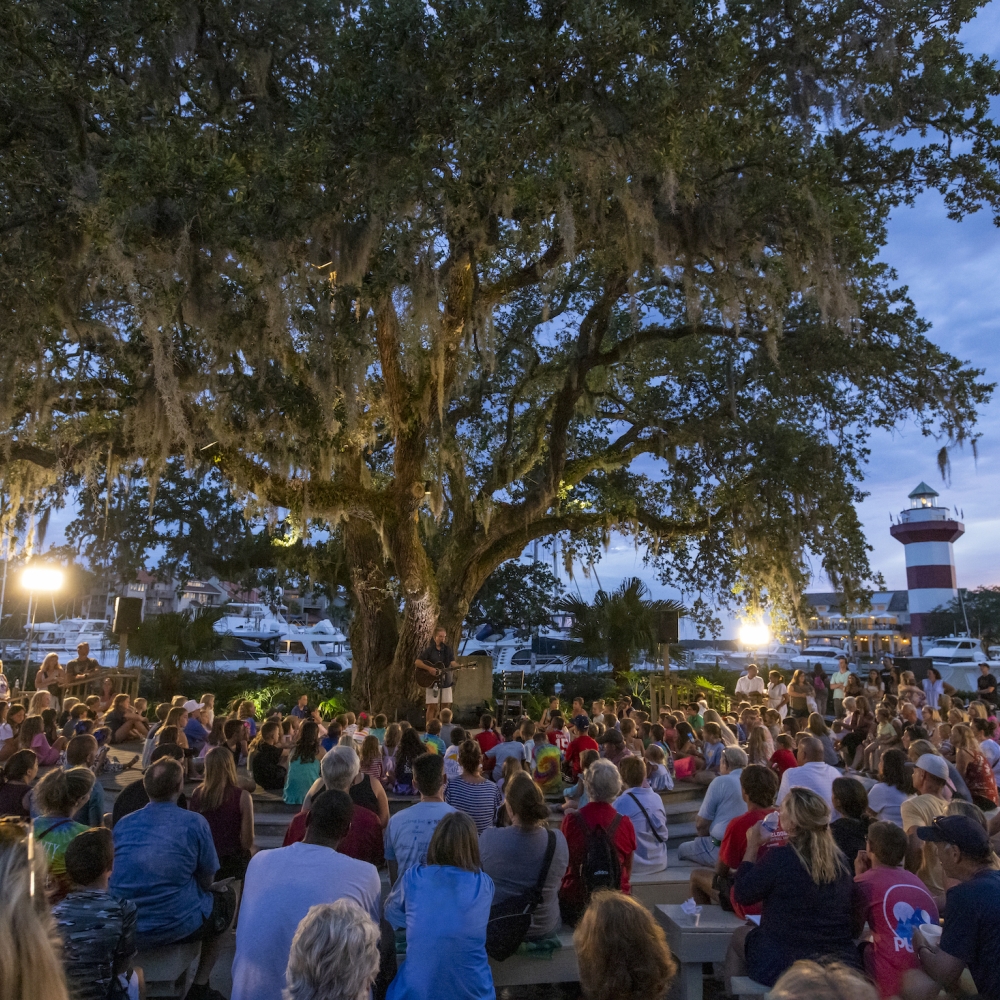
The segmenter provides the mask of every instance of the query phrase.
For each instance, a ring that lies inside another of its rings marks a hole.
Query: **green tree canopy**
[[[512,628],[525,631],[550,624],[563,589],[562,583],[545,564],[540,562],[524,563],[508,561],[493,571],[472,601],[466,620],[468,626],[473,627],[488,623],[498,629]]]
[[[976,412],[990,394],[979,373],[934,344],[890,270],[876,261],[889,211],[930,187],[942,192],[952,216],[1000,204],[997,132],[987,108],[1000,89],[996,67],[963,51],[957,34],[980,4],[917,0],[901,6],[790,2],[484,2],[205,0],[19,0],[0,10],[0,424],[6,489],[30,503],[68,477],[137,461],[153,479],[173,456],[212,461],[242,499],[341,527],[357,612],[357,663],[384,705],[406,696],[412,659],[438,618],[455,634],[488,575],[534,540],[561,533],[592,552],[616,529],[647,543],[668,582],[751,603],[800,593],[812,551],[838,590],[860,592],[870,571],[856,510],[869,432],[910,419],[944,446],[974,438]]]

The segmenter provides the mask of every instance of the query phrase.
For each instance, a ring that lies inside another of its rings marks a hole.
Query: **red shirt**
[[[473,736],[475,740],[479,745],[484,759],[483,770],[483,774],[489,774],[492,770],[495,763],[494,759],[488,756],[490,750],[499,745],[502,741],[493,730],[485,730]]]
[[[630,895],[629,869],[631,857],[636,847],[635,831],[631,821],[627,816],[620,816],[610,803],[590,802],[581,809],[565,814],[562,824],[562,831],[569,847],[569,863],[559,891],[560,898],[570,903],[585,903],[585,891],[580,871],[586,853],[586,834],[583,828],[584,821],[591,829],[609,828],[616,818],[621,817],[615,832],[614,843],[617,850],[621,869],[621,891]]]
[[[774,770],[780,775],[789,769],[797,766],[797,759],[795,753],[790,750],[779,748],[772,755],[769,762],[770,766]]]
[[[565,754],[568,748],[570,742],[568,736],[565,731],[551,730],[546,733],[549,743],[556,746]]]
[[[355,807],[352,814],[350,830],[337,847],[337,852],[349,857],[372,864],[378,867],[384,862],[384,842],[381,824],[377,815],[369,809],[362,807]],[[306,820],[307,812],[301,811],[293,817],[283,840],[283,847],[303,840],[306,832]]]
[[[580,764],[579,759],[582,752],[589,749],[599,751],[599,746],[596,741],[587,734],[583,734],[570,742],[565,750],[566,758],[570,765],[574,777],[578,776],[580,771]]]
[[[764,809],[754,809],[730,821],[726,829],[719,853],[719,860],[732,870],[738,869],[743,860],[747,846],[747,834],[752,827],[770,813],[778,811],[775,806]],[[762,903],[742,907],[735,901],[732,888],[730,894],[730,901],[737,916],[758,915],[762,912]],[[779,842],[784,843],[787,838],[780,829],[768,844],[761,850],[760,854]]]

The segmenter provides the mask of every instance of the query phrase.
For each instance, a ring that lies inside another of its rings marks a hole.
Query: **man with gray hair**
[[[724,748],[721,759],[719,776],[710,783],[696,819],[696,839],[679,845],[678,860],[695,862],[698,866],[714,868],[718,860],[719,851],[728,823],[748,810],[743,798],[740,777],[742,770],[748,763],[747,754],[737,746]]]
[[[797,753],[798,767],[789,768],[783,773],[776,801],[780,805],[792,787],[801,787],[809,789],[821,797],[831,809],[831,822],[839,818],[839,814],[833,809],[833,793],[832,788],[834,780],[843,776],[841,770],[825,763],[825,749],[822,742],[814,736],[802,736],[799,740]]]

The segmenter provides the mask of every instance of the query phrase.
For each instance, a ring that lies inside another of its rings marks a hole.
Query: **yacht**
[[[77,645],[84,642],[90,644],[90,655],[103,666],[116,666],[118,661],[118,648],[108,642],[108,623],[103,619],[73,617],[53,622],[36,622],[33,627],[25,626],[26,633],[30,632],[31,642],[31,662],[40,664],[46,655],[55,652],[63,665],[77,656]],[[22,661],[27,651],[27,635],[26,640],[18,645],[17,655]]]
[[[820,664],[827,673],[832,673],[836,671],[837,659],[842,656],[846,656],[850,664],[850,655],[846,649],[839,645],[827,644],[813,644],[808,646],[800,653],[789,660],[788,665],[791,670],[799,669],[811,673],[816,664]]]
[[[1000,667],[1000,661],[993,660],[984,649],[981,641],[967,636],[954,636],[952,637],[926,640],[923,654],[941,674],[943,681],[958,690],[967,691],[976,691],[978,679],[980,675],[979,663],[988,662],[993,666]]]

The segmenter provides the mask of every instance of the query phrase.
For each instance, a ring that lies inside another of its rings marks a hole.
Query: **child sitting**
[[[460,747],[466,740],[470,738],[464,729],[457,725],[452,725],[450,734],[451,744],[446,750],[444,758],[444,764],[446,777],[450,781],[457,779],[463,773],[459,758]]]
[[[563,808],[563,812],[580,809],[590,801],[584,783],[584,774],[591,764],[600,758],[598,751],[587,749],[580,754],[580,771],[576,783],[565,790]]]
[[[375,781],[381,782],[385,774],[385,763],[383,759],[381,746],[377,737],[370,734],[362,741],[360,752],[360,772],[370,775]]]
[[[429,752],[435,753],[443,756],[446,750],[446,745],[439,735],[443,726],[438,718],[433,718],[427,722],[425,734],[421,737],[421,741],[426,745]]]
[[[672,790],[674,786],[673,778],[667,766],[667,758],[662,747],[657,744],[650,744],[644,753],[647,766],[647,780],[650,788],[659,793]]]
[[[544,796],[558,795],[562,789],[561,766],[562,755],[557,746],[550,743],[545,732],[539,727],[534,734],[531,752],[533,767],[533,777]]]
[[[781,776],[786,770],[797,766],[797,759],[795,751],[795,743],[793,737],[786,733],[781,733],[776,740],[776,749],[769,762],[771,768]]]

